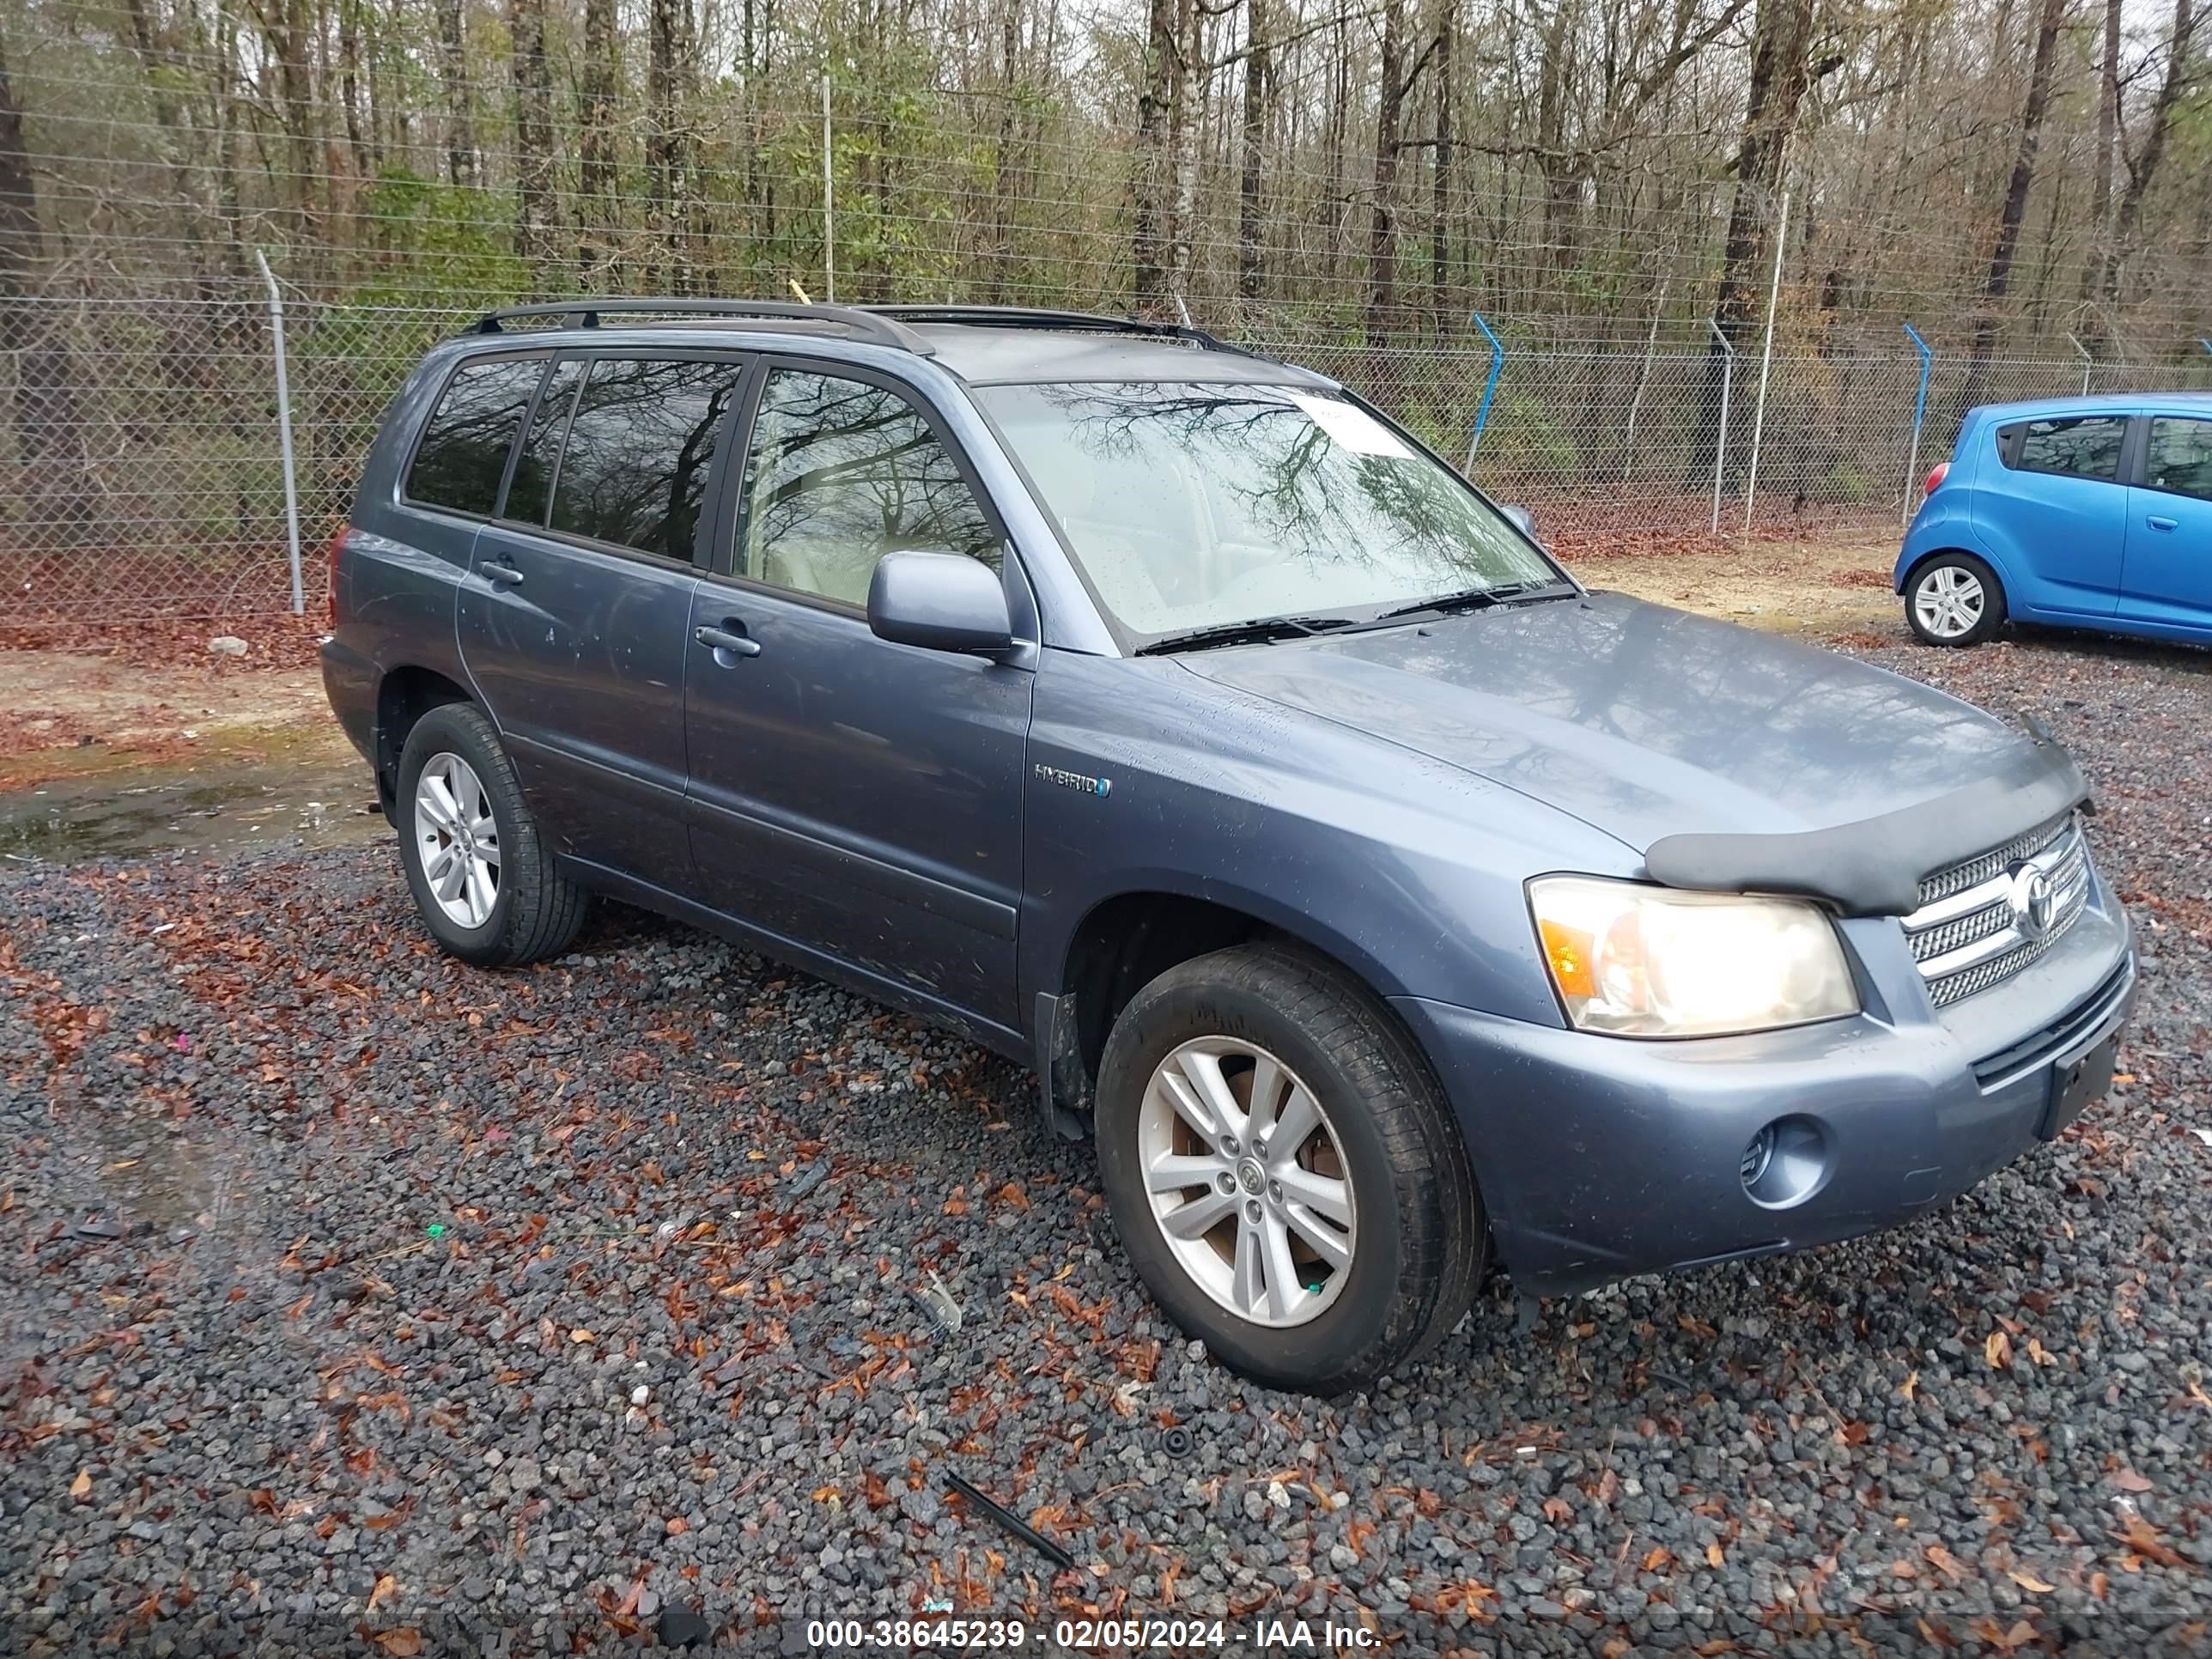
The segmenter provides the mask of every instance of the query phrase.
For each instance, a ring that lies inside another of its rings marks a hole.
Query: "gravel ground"
[[[1085,1150],[1039,1130],[1024,1074],[872,1005],[669,925],[606,912],[568,960],[514,975],[465,970],[426,945],[388,847],[232,862],[104,864],[0,877],[0,1127],[9,1155],[0,1215],[0,1644],[15,1652],[572,1653],[675,1641],[695,1610],[726,1651],[795,1650],[806,1614],[1126,1613],[1364,1621],[1406,1653],[2205,1653],[2212,1622],[2212,1145],[2207,1145],[2212,657],[2033,640],[1951,656],[1890,647],[1867,654],[1999,708],[2040,711],[2074,744],[2103,800],[2093,841],[2143,930],[2146,979],[2117,1095],[2068,1135],[1911,1229],[1807,1255],[1634,1283],[1562,1304],[1520,1336],[1498,1286],[1430,1364],[1368,1397],[1323,1405],[1243,1384],[1167,1329],[1121,1261]],[[944,1490],[961,1473],[1073,1553],[1065,1574]]]

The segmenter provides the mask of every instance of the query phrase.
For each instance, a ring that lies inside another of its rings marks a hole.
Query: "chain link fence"
[[[0,399],[13,430],[0,455],[0,626],[243,617],[289,610],[292,598],[283,434],[289,416],[308,607],[320,603],[320,551],[344,520],[359,466],[386,404],[430,344],[474,321],[475,310],[284,301],[289,410],[278,399],[276,336],[265,297],[248,291],[201,298],[17,300],[0,364]],[[1908,340],[1891,349],[1778,340],[1769,364],[1754,344],[1729,361],[1698,340],[1522,343],[1499,326],[1499,343],[1375,349],[1249,326],[1237,331],[1259,349],[1331,375],[1404,423],[1498,497],[1530,508],[1547,539],[1571,558],[1722,536],[1846,529],[1893,534],[1970,404],[2081,392],[2212,387],[2212,354],[2199,363],[2093,363],[2053,356],[1971,364],[1962,354],[1934,356],[1916,453],[1922,362]]]

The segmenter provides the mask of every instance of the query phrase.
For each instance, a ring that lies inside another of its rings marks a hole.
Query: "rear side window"
[[[2125,418],[2115,416],[2070,416],[2021,422],[2000,429],[1999,451],[2006,466],[2014,470],[2057,474],[2104,481],[2117,481],[2126,428]]]
[[[556,530],[681,560],[690,559],[716,438],[744,374],[744,364],[732,362],[601,359],[592,363],[575,402],[552,490],[551,526]]]
[[[2154,417],[2150,422],[2144,477],[2150,488],[2212,501],[2212,421],[2178,417]]]
[[[557,361],[539,398],[510,482],[502,515],[506,519],[532,525],[544,525],[578,383],[582,380],[583,363],[578,359]]]
[[[544,357],[489,359],[464,364],[452,377],[426,424],[406,478],[405,496],[416,503],[489,516],[494,512],[513,442],[546,364]]]

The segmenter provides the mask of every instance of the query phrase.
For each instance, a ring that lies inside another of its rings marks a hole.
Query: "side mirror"
[[[1530,542],[1540,544],[1533,515],[1522,506],[1504,503],[1498,509],[1502,515],[1516,526]]]
[[[926,649],[997,655],[1012,647],[1012,629],[1001,575],[977,560],[955,553],[908,550],[884,554],[874,568],[866,605],[870,629],[880,639]]]

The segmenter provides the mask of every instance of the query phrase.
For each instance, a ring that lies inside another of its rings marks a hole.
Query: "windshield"
[[[1034,481],[1099,599],[1127,632],[1155,639],[1256,620],[1365,621],[1426,599],[1559,580],[1555,568],[1452,473],[1349,400],[1303,389],[1212,383],[1086,383],[988,386],[975,392]]]

